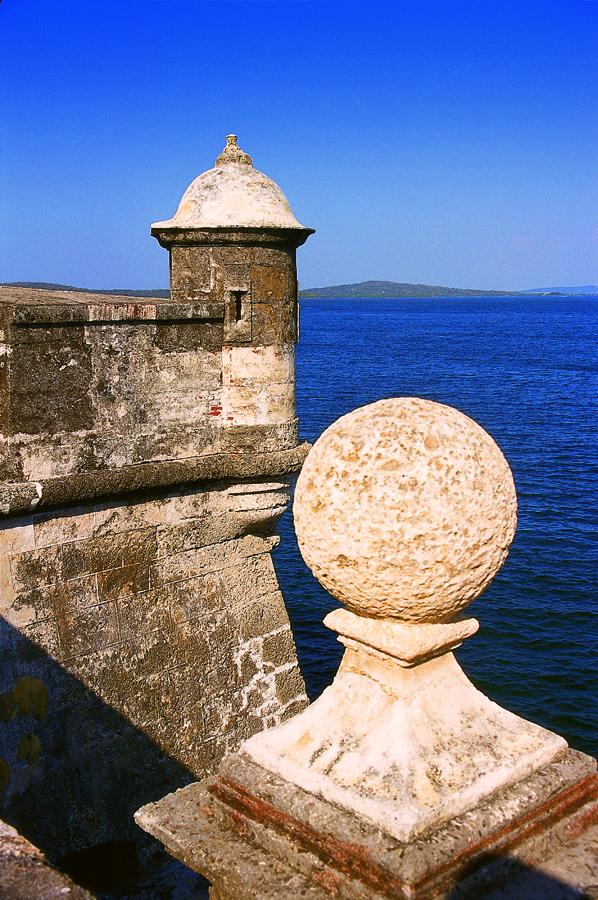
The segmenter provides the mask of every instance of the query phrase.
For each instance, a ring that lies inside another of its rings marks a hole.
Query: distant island
[[[552,294],[567,295],[579,295],[598,294],[598,285],[583,285],[581,286],[563,286],[544,288],[531,289],[521,292],[525,294],[535,294],[548,295]]]
[[[598,285],[588,285],[568,287],[552,287],[522,290],[517,292],[469,289],[423,284],[414,284],[377,280],[300,290],[299,298],[330,299],[392,299],[411,298],[512,297],[525,295],[554,296],[575,296],[593,294],[598,294]],[[82,288],[64,284],[41,282],[9,282],[2,286],[20,287],[60,291],[76,291],[86,293],[101,293],[121,296],[170,298],[169,289],[140,290],[126,289],[100,289]]]
[[[364,282],[309,289],[300,291],[299,296],[303,298],[326,299],[385,299],[447,297],[503,297],[529,295],[556,296],[598,294],[598,285],[589,285],[574,287],[551,287],[518,291],[503,291],[457,288],[435,285],[402,283],[390,281],[366,281]]]
[[[389,281],[366,281],[364,282],[309,289],[300,291],[299,296],[303,298],[330,299],[364,299],[405,298],[453,297],[482,296],[514,296],[513,292],[464,289],[424,284],[412,284]]]

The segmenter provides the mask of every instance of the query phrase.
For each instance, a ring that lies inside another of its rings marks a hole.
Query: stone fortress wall
[[[272,214],[236,228],[227,219],[228,194],[217,200],[222,223],[192,218],[154,225],[154,235],[170,250],[172,299],[164,300],[11,288],[0,288],[0,586],[2,663],[0,680],[0,815],[55,858],[108,841],[141,838],[132,813],[144,802],[214,770],[224,753],[252,734],[291,716],[307,704],[288,619],[271,560],[276,522],[288,503],[284,476],[299,469],[307,448],[298,442],[294,403],[294,345],[297,333],[296,248],[311,231]],[[289,209],[279,189],[236,154],[233,140],[218,164],[233,194],[253,180]]]

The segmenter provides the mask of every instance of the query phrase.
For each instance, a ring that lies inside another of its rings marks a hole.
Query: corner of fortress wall
[[[227,244],[172,247],[172,301],[14,288],[0,288],[2,355],[0,359],[0,586],[2,665],[0,675],[0,814],[53,858],[110,840],[140,838],[132,814],[142,804],[215,770],[222,756],[252,734],[296,714],[307,702],[287,615],[270,556],[276,522],[288,502],[285,475],[299,469],[307,449],[298,442],[294,403],[294,345],[297,326],[295,247],[293,239],[227,234]]]

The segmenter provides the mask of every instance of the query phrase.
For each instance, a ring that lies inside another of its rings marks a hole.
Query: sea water
[[[598,754],[597,596],[598,414],[596,397],[598,362],[598,298],[509,298],[302,301],[301,330],[297,363],[297,402],[302,437],[313,442],[332,421],[354,408],[386,397],[419,396],[454,406],[480,423],[500,445],[512,468],[518,492],[519,528],[507,562],[485,594],[468,609],[481,623],[481,630],[456,652],[463,667],[476,686],[504,707],[562,734],[574,748]],[[321,624],[326,612],[338,605],[316,582],[299,555],[289,512],[281,521],[281,543],[275,553],[275,563],[294,631],[300,663],[312,700],[330,683],[339,664],[342,648]]]

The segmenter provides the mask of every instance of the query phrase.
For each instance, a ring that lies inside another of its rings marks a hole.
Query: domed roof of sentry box
[[[227,145],[216,160],[214,167],[198,176],[185,191],[173,218],[152,224],[152,230],[177,228],[184,229],[205,229],[232,227],[297,229],[312,232],[298,222],[291,210],[288,200],[278,185],[271,179],[254,168],[252,158],[238,147],[236,135],[232,134],[226,137]]]

